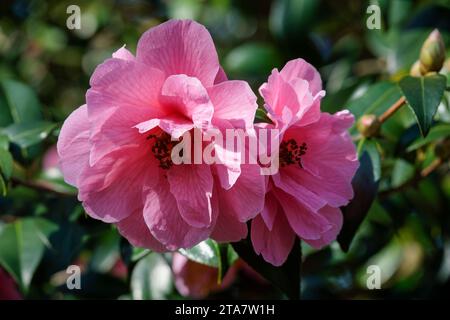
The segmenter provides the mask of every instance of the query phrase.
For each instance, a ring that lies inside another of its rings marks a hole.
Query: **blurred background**
[[[63,182],[57,164],[55,145],[61,124],[73,110],[84,103],[90,76],[96,66],[124,44],[134,53],[139,36],[149,28],[171,18],[193,18],[208,27],[215,42],[221,62],[229,78],[247,80],[256,92],[274,67],[280,68],[290,59],[301,57],[315,65],[321,74],[327,94],[322,103],[323,111],[334,112],[348,107],[357,118],[366,113],[381,113],[401,96],[394,82],[408,73],[411,66],[418,58],[421,45],[432,29],[438,28],[450,49],[450,1],[381,0],[377,1],[289,0],[210,0],[158,0],[52,1],[2,0],[0,7],[0,254],[0,298],[69,299],[109,298],[113,299],[254,298],[285,298],[239,259],[231,268],[221,286],[217,286],[217,270],[188,260],[180,254],[160,255],[131,247],[112,227],[87,217],[76,198],[76,191]],[[412,188],[393,193],[382,191],[401,185],[413,176],[416,169],[433,159],[433,138],[423,143],[411,112],[405,108],[387,122],[382,137],[376,141],[377,166],[381,175],[379,193],[348,252],[344,253],[336,242],[319,252],[303,246],[302,298],[376,299],[383,298],[447,298],[450,292],[450,174],[446,165]],[[382,290],[367,290],[367,265],[378,264],[382,270]],[[435,117],[440,129],[450,135],[449,97],[448,92]],[[82,290],[68,290],[66,267],[72,264],[80,266],[82,272]],[[81,30],[68,30],[66,8],[73,3],[81,8]],[[365,23],[370,15],[366,11],[369,4],[378,4],[381,10],[381,30],[369,30]]]

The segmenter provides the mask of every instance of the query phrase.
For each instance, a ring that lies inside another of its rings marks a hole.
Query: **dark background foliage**
[[[290,59],[301,57],[314,64],[321,73],[327,94],[322,103],[323,111],[334,112],[348,107],[358,118],[367,113],[381,114],[402,95],[396,81],[409,73],[410,67],[418,58],[422,43],[433,28],[439,28],[450,49],[450,1],[419,1],[397,0],[388,1],[278,0],[241,1],[225,0],[200,1],[196,0],[149,1],[137,0],[74,1],[2,0],[0,8],[0,204],[0,265],[12,275],[23,297],[43,299],[130,298],[182,298],[174,288],[169,269],[171,254],[160,255],[133,248],[111,227],[87,217],[76,198],[76,191],[65,184],[51,158],[61,124],[71,111],[84,103],[90,75],[96,66],[125,44],[133,53],[140,35],[146,30],[170,18],[191,18],[203,23],[212,34],[223,66],[230,78],[247,80],[256,92],[274,67],[280,68]],[[446,163],[426,178],[403,188],[404,183],[414,178],[415,174],[435,159],[435,144],[450,133],[449,93],[446,93],[435,118],[435,123],[426,141],[421,137],[412,112],[405,107],[386,122],[379,138],[358,142],[361,154],[366,150],[371,159],[370,172],[377,191],[373,204],[366,199],[354,206],[356,211],[366,206],[370,209],[347,252],[342,251],[337,242],[318,252],[303,244],[302,298],[424,298],[449,296],[450,289],[450,174]],[[231,288],[210,297],[243,298],[282,298],[283,294],[244,272],[240,272]],[[82,290],[67,290],[65,285],[66,269],[69,264],[78,264],[83,268]],[[366,286],[367,266],[374,264],[382,268],[382,290],[368,290]],[[367,7],[372,2],[381,7],[382,30],[370,30],[366,27]],[[68,30],[66,8],[71,4],[78,4],[82,14],[82,30]],[[371,186],[363,179],[360,193],[368,195]],[[341,237],[353,238],[351,232]]]

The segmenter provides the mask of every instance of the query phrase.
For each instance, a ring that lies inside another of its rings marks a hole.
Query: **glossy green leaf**
[[[190,249],[181,249],[178,251],[189,259],[198,263],[204,264],[212,267],[219,268],[220,262],[220,254],[218,245],[215,241],[211,239],[207,239]]]
[[[172,272],[170,267],[160,254],[155,253],[151,253],[137,263],[132,273],[131,280],[131,290],[132,298],[136,300],[165,299],[172,289]]]
[[[300,284],[301,258],[301,248],[299,240],[296,242],[286,262],[281,267],[276,267],[266,261],[260,256],[256,254],[252,245],[250,238],[248,238],[236,243],[231,243],[234,249],[242,259],[261,275],[277,287],[291,299],[300,299]]]
[[[31,281],[34,273],[42,258],[45,248],[49,246],[48,236],[57,230],[57,226],[47,220],[40,218],[25,218],[3,226],[0,235],[0,263],[15,279],[22,289],[26,292]]]
[[[372,163],[371,157],[367,152],[363,152],[360,158],[360,165],[352,181],[352,184],[354,192],[354,197],[347,206],[341,208],[344,217],[344,221],[342,229],[337,239],[343,251],[348,251],[351,243],[357,231],[367,214],[376,196],[378,185],[374,178],[374,166]]]
[[[359,118],[364,114],[374,114],[379,115],[386,110],[401,97],[401,93],[397,86],[390,82],[381,82],[371,86],[364,92],[358,94],[357,98],[352,98],[347,104],[347,108],[354,114],[355,118]]]
[[[410,152],[422,147],[437,140],[445,138],[450,136],[450,124],[441,124],[433,127],[431,129],[428,135],[424,138],[420,138],[416,140],[410,145],[408,146],[407,151]]]
[[[4,129],[3,132],[8,135],[9,140],[13,143],[17,144],[20,148],[27,148],[36,144],[46,139],[54,128],[55,128],[56,124],[50,122],[44,121],[39,121],[37,122],[32,122],[16,124],[13,124]]]
[[[0,105],[5,104],[1,110],[6,113],[1,115],[2,120],[0,124],[5,125],[11,123],[11,119],[16,124],[43,120],[42,119],[41,106],[35,93],[31,88],[24,84],[14,80],[8,79],[0,80],[0,93],[3,97],[2,101]]]
[[[375,181],[378,181],[381,177],[381,157],[379,152],[377,143],[375,140],[371,139],[362,139],[359,146],[358,147],[358,154],[362,155],[365,151],[368,154],[371,160],[373,171],[373,176]]]
[[[433,118],[442,99],[446,86],[446,77],[442,75],[438,74],[424,77],[416,77],[406,76],[398,83],[409,105],[414,113],[421,132],[423,136],[427,136],[432,124]]]

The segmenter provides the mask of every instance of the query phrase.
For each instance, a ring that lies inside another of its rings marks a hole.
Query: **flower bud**
[[[379,132],[381,125],[381,124],[377,116],[373,114],[368,114],[370,115],[365,115],[361,117],[357,123],[357,128],[360,133],[365,137],[371,137],[376,136]]]
[[[425,74],[432,71],[438,72],[442,67],[445,60],[445,46],[441,35],[436,28],[428,37],[425,41],[422,47],[420,54],[420,70],[422,74]]]
[[[420,70],[420,62],[418,59],[412,66],[410,70],[410,75],[414,77],[421,77],[422,75],[421,71]]]

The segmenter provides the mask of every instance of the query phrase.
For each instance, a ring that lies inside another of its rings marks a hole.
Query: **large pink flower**
[[[230,159],[219,165],[193,164],[173,164],[169,153],[176,142],[171,140],[195,129],[205,133],[212,128],[232,128],[251,129],[256,109],[256,97],[245,81],[228,81],[220,66],[214,44],[207,30],[196,22],[185,20],[171,20],[147,31],[138,42],[136,57],[123,47],[96,69],[90,80],[91,87],[86,94],[86,104],[75,110],[64,123],[58,142],[58,150],[62,171],[67,182],[79,189],[79,199],[90,216],[108,223],[116,224],[120,232],[134,245],[161,251],[190,247],[209,237],[222,241],[238,241],[247,235],[246,221],[252,218],[262,209],[265,187],[257,165],[241,165]],[[218,157],[230,151],[214,145]]]
[[[352,124],[355,118],[347,111],[342,111],[332,115],[320,112],[320,100],[324,94],[319,73],[309,64],[300,59],[290,61],[279,73],[275,68],[266,83],[261,86],[260,92],[264,99],[268,114],[274,124],[265,127],[279,129],[281,133],[279,153],[279,172],[268,179],[267,193],[265,197],[265,206],[261,214],[252,221],[251,238],[255,251],[263,256],[265,260],[275,265],[281,265],[286,259],[293,246],[296,237],[298,236],[312,246],[318,248],[328,244],[335,239],[342,226],[342,215],[339,207],[347,204],[353,196],[351,182],[358,165],[355,147],[347,130]]]

